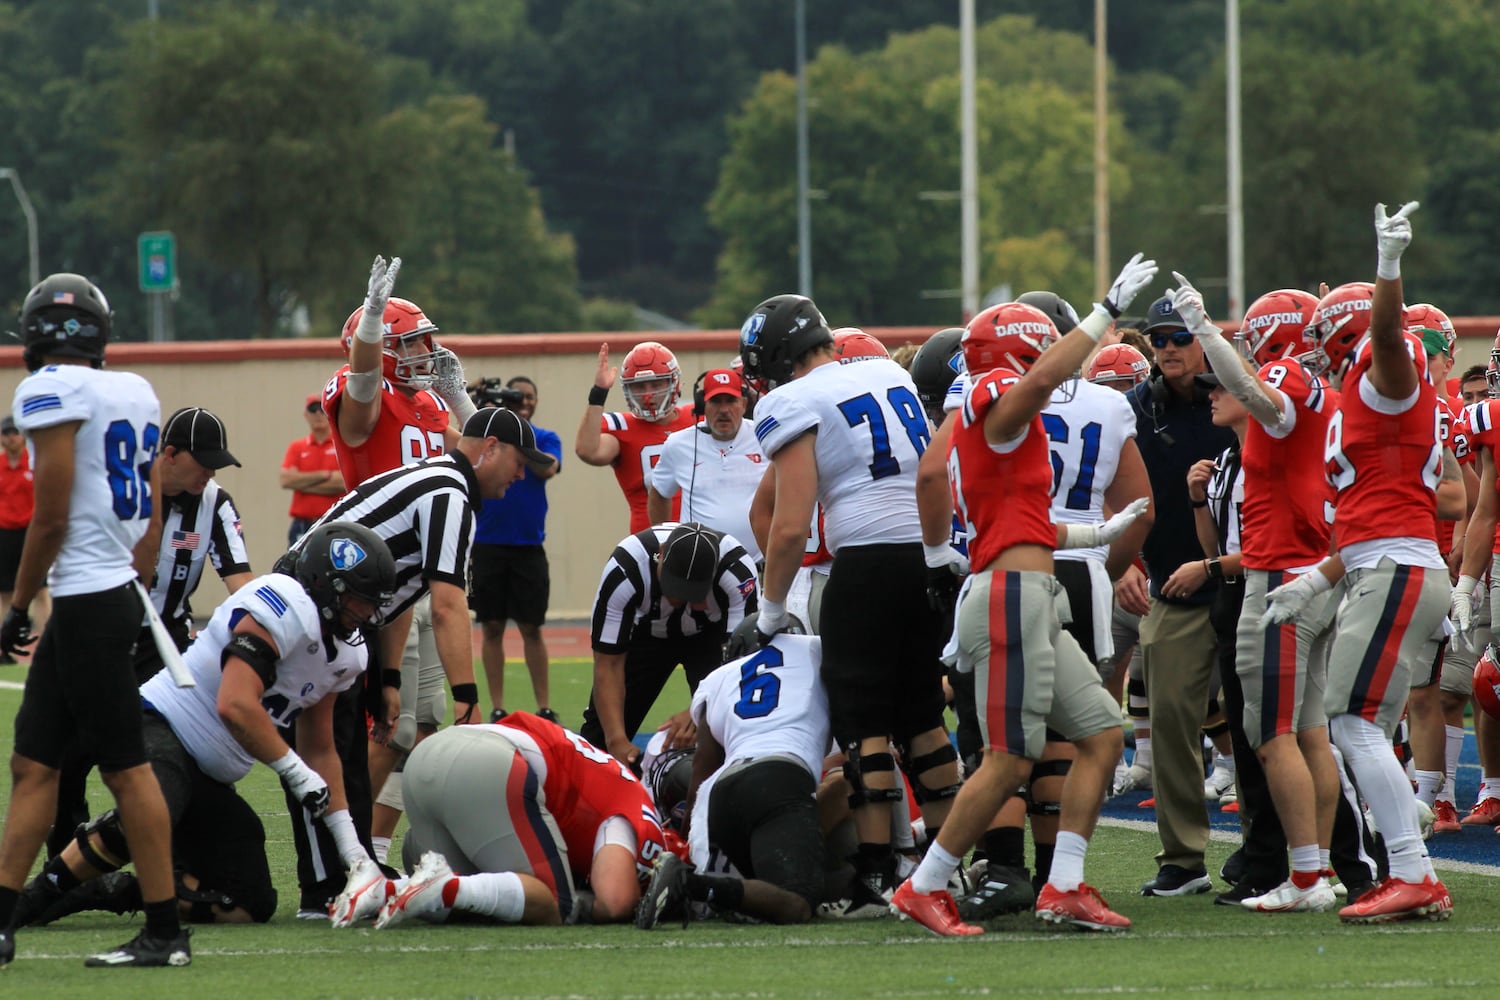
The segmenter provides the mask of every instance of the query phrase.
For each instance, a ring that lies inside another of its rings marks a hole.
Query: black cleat
[[[559,717],[556,712],[549,707],[542,707],[537,710],[536,715],[540,718],[558,725],[562,725]]]
[[[680,917],[684,928],[688,925],[690,917],[687,893],[687,881],[691,868],[672,853],[663,853],[656,862],[650,882],[638,905],[635,917],[636,927],[643,930],[653,929],[665,918]]]
[[[11,921],[12,929],[26,927],[39,922],[39,918],[49,909],[57,905],[64,895],[63,891],[53,882],[44,875],[38,875],[25,885],[21,891]]]
[[[982,882],[958,903],[958,913],[961,919],[968,922],[983,921],[1014,913],[1030,910],[1035,904],[1036,894],[1027,869],[990,864],[987,868]]]
[[[508,715],[508,712],[502,708],[493,708],[489,717],[489,722],[493,724],[498,722]]]
[[[15,954],[15,945],[14,941],[15,929],[0,931],[0,968],[4,968],[14,960]]]
[[[156,938],[143,929],[134,939],[108,952],[94,955],[86,959],[84,966],[94,968],[127,967],[181,967],[191,964],[191,951],[189,943],[190,931],[183,927],[173,939]]]
[[[86,882],[63,894],[37,915],[33,921],[36,926],[44,926],[69,915],[85,911],[105,911],[121,915],[141,911],[143,904],[136,876],[127,872],[115,871]]]

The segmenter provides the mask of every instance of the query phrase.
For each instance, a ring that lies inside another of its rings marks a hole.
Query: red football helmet
[[[834,352],[840,363],[845,364],[872,358],[889,358],[890,354],[879,340],[858,328],[847,327],[833,330]]]
[[[1350,358],[1354,348],[1368,331],[1374,284],[1367,282],[1350,282],[1333,289],[1318,302],[1304,333],[1304,339],[1311,350],[1304,357],[1304,363],[1316,376],[1340,370]]]
[[[1242,356],[1250,360],[1258,367],[1299,352],[1303,347],[1305,330],[1318,305],[1317,297],[1300,289],[1280,289],[1263,294],[1249,307],[1234,338]]]
[[[1032,306],[1020,303],[1008,303],[990,307],[975,315],[966,326],[961,342],[967,372],[975,380],[997,367],[1004,367],[1023,374],[1039,359],[1040,355],[1057,337],[1056,328],[1046,314]]]
[[[1439,333],[1443,338],[1446,345],[1446,353],[1451,359],[1456,342],[1456,332],[1452,321],[1442,310],[1431,304],[1421,303],[1404,307],[1403,315],[1403,329],[1409,334],[1416,336],[1420,341],[1428,330]]]
[[[1128,383],[1127,388],[1143,381],[1149,376],[1150,363],[1140,351],[1128,344],[1118,343],[1104,347],[1096,354],[1087,373],[1088,380],[1095,383],[1108,385],[1122,381]],[[1111,385],[1112,389],[1120,387]]]
[[[681,375],[678,363],[672,352],[660,343],[647,341],[636,345],[626,356],[621,367],[621,381],[627,405],[632,413],[644,420],[657,421],[669,416],[677,404],[680,394]],[[666,381],[667,385],[647,388],[645,384]]]
[[[438,329],[425,315],[421,309],[409,300],[392,297],[388,302],[383,314],[382,370],[384,378],[393,383],[415,390],[429,389],[434,383],[437,352],[432,336]],[[364,312],[362,305],[350,315],[343,327],[342,341],[346,356],[351,350],[356,329]]]
[[[1476,704],[1493,719],[1500,720],[1500,666],[1497,666],[1497,659],[1500,655],[1495,644],[1491,643],[1477,663],[1473,674],[1472,689]]]

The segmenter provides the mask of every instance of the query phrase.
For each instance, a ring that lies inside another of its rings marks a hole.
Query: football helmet
[[[841,364],[846,364],[873,358],[890,358],[890,354],[878,339],[858,328],[848,327],[832,330],[835,355]]]
[[[24,362],[28,371],[33,372],[42,367],[43,359],[49,356],[84,358],[96,369],[103,366],[106,345],[112,328],[112,310],[102,291],[84,276],[64,272],[49,275],[32,288],[25,297],[19,316]]]
[[[1405,332],[1414,336],[1421,340],[1426,332],[1431,331],[1438,333],[1443,337],[1446,347],[1446,353],[1451,359],[1456,343],[1456,331],[1452,322],[1448,315],[1436,306],[1426,303],[1405,306],[1403,313],[1403,328]]]
[[[1303,357],[1303,363],[1315,376],[1329,374],[1342,369],[1351,358],[1355,347],[1368,331],[1374,286],[1371,282],[1350,282],[1333,289],[1318,302],[1304,333],[1304,341],[1310,349]]]
[[[383,313],[382,376],[392,383],[417,391],[431,388],[436,380],[436,361],[439,354],[431,335],[439,330],[425,315],[421,309],[409,300],[393,297],[388,302]],[[343,327],[342,341],[346,356],[350,352],[358,325],[364,310],[362,306],[351,313]]]
[[[964,328],[946,328],[931,335],[918,350],[912,359],[910,373],[925,411],[932,422],[941,424],[944,414],[943,404],[948,390],[955,379],[965,371],[961,342]]]
[[[1024,293],[1016,298],[1016,302],[1033,306],[1048,316],[1056,329],[1058,336],[1065,335],[1076,327],[1080,320],[1075,310],[1070,303],[1053,292],[1044,290],[1037,290]]]
[[[1049,317],[1034,306],[1016,302],[989,307],[972,318],[965,329],[961,342],[966,370],[975,379],[996,368],[1003,366],[1023,375],[1039,358],[1041,353],[1057,339],[1057,331]]]
[[[333,521],[313,527],[298,546],[294,575],[312,599],[326,628],[340,638],[349,639],[360,629],[378,626],[383,618],[382,609],[393,600],[396,588],[395,562],[385,541],[370,528],[355,522]],[[362,598],[373,604],[374,610],[367,616],[355,616],[343,606],[346,595]]]
[[[627,405],[631,412],[639,418],[650,421],[661,420],[672,413],[679,400],[681,380],[680,369],[674,354],[660,343],[648,341],[636,345],[627,354],[621,366],[620,378]],[[644,384],[665,380],[668,387],[647,389]]]
[[[1150,374],[1150,363],[1140,351],[1128,344],[1116,343],[1103,348],[1095,355],[1087,374],[1088,380],[1097,384],[1105,384],[1124,380],[1133,386],[1145,380]]]
[[[686,803],[690,786],[695,746],[679,747],[667,746],[644,766],[642,780],[650,792],[664,826],[681,831],[686,815]]]
[[[756,635],[756,625],[758,621],[758,612],[746,616],[731,634],[723,649],[722,656],[725,663],[754,653],[760,647]],[[789,613],[787,626],[777,634],[807,635],[806,628],[798,617]]]
[[[833,343],[833,337],[825,319],[812,300],[801,295],[785,294],[772,297],[758,304],[741,326],[740,353],[744,361],[746,375],[760,391],[767,391],[791,380],[795,363],[812,349]]]
[[[1496,665],[1500,658],[1500,651],[1495,643],[1490,643],[1475,667],[1473,675],[1472,688],[1476,704],[1493,719],[1500,720],[1500,665]]]
[[[1303,347],[1305,331],[1318,304],[1317,297],[1308,292],[1297,289],[1280,289],[1263,294],[1251,304],[1234,336],[1234,342],[1242,357],[1253,362],[1257,368],[1300,352]]]

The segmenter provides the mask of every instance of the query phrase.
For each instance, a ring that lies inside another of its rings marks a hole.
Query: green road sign
[[[138,261],[139,287],[142,292],[162,293],[171,291],[176,279],[175,239],[172,233],[167,231],[142,232],[138,239]]]

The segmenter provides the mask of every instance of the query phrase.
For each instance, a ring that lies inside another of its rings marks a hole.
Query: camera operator
[[[559,720],[549,706],[549,657],[541,630],[549,600],[550,578],[547,558],[543,546],[547,505],[544,481],[559,473],[563,450],[558,433],[533,424],[538,447],[558,460],[541,476],[528,468],[523,479],[510,487],[503,498],[485,501],[478,516],[472,560],[470,605],[482,629],[482,659],[493,707],[491,721],[504,716],[504,633],[507,620],[515,621],[523,641],[524,656],[540,716],[555,722]],[[535,383],[525,376],[514,376],[502,385],[498,377],[482,378],[470,388],[476,407],[497,406],[514,411],[531,422],[538,399]]]

